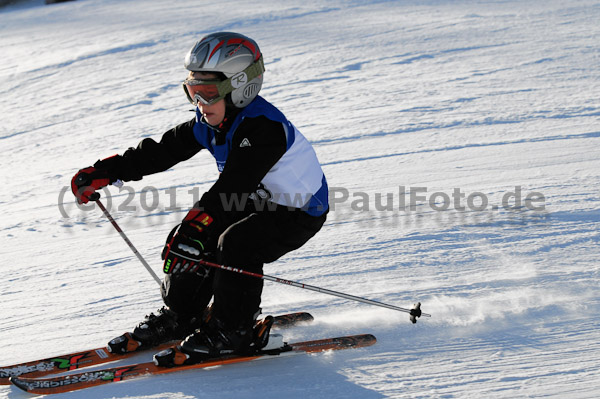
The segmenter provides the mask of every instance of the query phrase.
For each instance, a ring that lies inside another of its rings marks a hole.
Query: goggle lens
[[[201,103],[207,105],[213,104],[222,98],[219,91],[218,84],[217,86],[218,81],[186,80],[184,83],[184,88],[190,101],[194,104]]]

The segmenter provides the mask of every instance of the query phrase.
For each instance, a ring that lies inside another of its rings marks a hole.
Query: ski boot
[[[185,364],[195,364],[209,359],[235,355],[250,356],[260,353],[280,352],[282,347],[284,347],[283,338],[280,334],[269,334],[273,323],[273,316],[268,316],[262,320],[258,321],[252,329],[225,330],[220,322],[215,319],[207,326],[198,330],[193,334],[188,336],[181,344],[174,348],[169,348],[160,352],[154,356],[154,363],[159,366],[168,367]]]
[[[155,346],[174,340],[179,340],[183,338],[198,327],[201,321],[196,318],[183,318],[178,315],[167,307],[163,307],[154,314],[147,315],[143,321],[131,332],[126,333],[109,341],[107,348],[111,353],[125,353]]]

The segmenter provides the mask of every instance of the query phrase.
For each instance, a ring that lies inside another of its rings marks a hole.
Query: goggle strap
[[[265,70],[262,55],[258,60],[254,62],[241,72],[247,76],[247,82],[251,81],[257,77],[263,74]],[[217,84],[218,91],[220,96],[224,97],[235,89],[231,83],[232,82],[232,78],[239,75],[239,73]]]

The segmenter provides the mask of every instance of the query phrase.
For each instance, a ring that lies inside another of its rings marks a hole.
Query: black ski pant
[[[311,216],[301,210],[278,207],[274,210],[251,213],[232,224],[219,236],[217,248],[216,262],[252,272],[262,274],[264,263],[273,262],[285,254],[302,246],[320,230],[326,219],[326,213],[318,217]],[[259,312],[263,285],[262,279],[220,269],[209,269],[204,277],[195,273],[170,274],[165,277],[161,289],[164,302],[172,310],[185,317],[195,317],[200,316],[214,295],[213,316],[219,320],[229,329],[247,328],[252,325],[256,316]]]

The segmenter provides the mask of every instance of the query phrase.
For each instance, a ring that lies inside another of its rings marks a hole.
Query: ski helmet
[[[184,89],[190,101],[195,104],[199,100],[207,104],[223,98],[230,94],[229,100],[236,108],[242,108],[248,105],[258,94],[262,86],[264,67],[262,55],[256,42],[241,34],[230,32],[217,32],[209,35],[198,41],[186,55],[184,64],[186,69],[195,72],[207,72],[225,75],[225,80],[220,81],[215,87],[219,94],[211,100],[207,101],[197,94],[192,96],[184,83]]]

